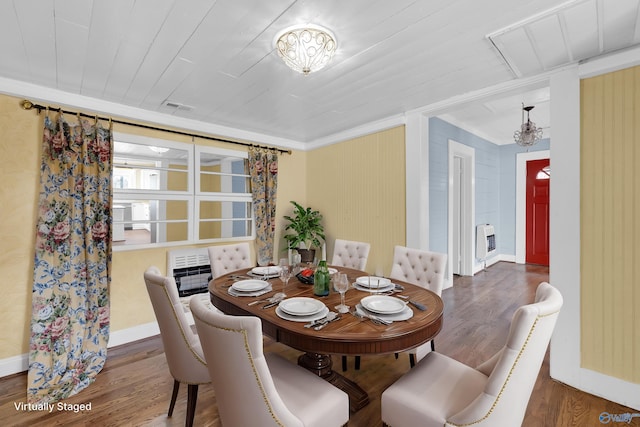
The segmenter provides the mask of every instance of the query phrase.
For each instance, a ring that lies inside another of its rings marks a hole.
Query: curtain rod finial
[[[28,100],[23,100],[21,103],[21,107],[25,110],[29,110],[33,108],[33,106],[34,106],[32,102]]]

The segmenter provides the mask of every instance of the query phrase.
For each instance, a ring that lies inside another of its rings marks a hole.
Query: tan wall
[[[640,240],[640,111],[640,66],[583,80],[581,84],[581,270],[581,340],[582,367],[632,382],[640,383],[640,285],[640,250],[637,245]]]
[[[42,137],[42,118],[34,113],[27,113],[19,107],[19,99],[4,96],[0,96],[0,171],[1,177],[0,196],[0,275],[2,279],[2,291],[3,295],[0,299],[0,359],[25,353],[28,349],[29,331],[28,317],[30,312],[35,233],[39,180],[40,148]]]
[[[42,115],[37,115],[35,111],[24,111],[19,107],[20,98],[0,95],[0,171],[2,178],[0,189],[0,271],[2,278],[3,298],[0,298],[0,324],[2,328],[0,335],[0,359],[22,355],[28,352],[30,307],[33,276],[33,253],[39,180],[40,150],[42,138]],[[118,331],[151,322],[155,320],[143,281],[143,272],[149,265],[157,265],[161,271],[166,271],[166,247],[156,249],[114,252],[112,266],[111,303],[111,332]],[[305,174],[306,154],[301,152],[280,156],[279,183],[279,199],[286,201],[294,199],[306,200]],[[192,138],[122,125],[114,125],[115,131],[190,143]],[[194,143],[229,148],[229,144],[214,142],[196,138]],[[280,210],[288,207],[280,205],[278,216],[285,215]]]
[[[327,258],[331,261],[334,239],[339,238],[367,242],[372,245],[367,265],[367,272],[374,274],[390,274],[394,245],[404,245],[406,240],[405,225],[405,163],[404,126],[347,141],[308,152],[308,204],[323,214],[327,237]]]

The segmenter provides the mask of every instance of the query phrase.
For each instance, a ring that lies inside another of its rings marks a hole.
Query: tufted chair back
[[[224,245],[212,246],[208,248],[210,262],[213,278],[216,278],[236,270],[252,267],[251,255],[249,243],[245,242],[241,243]]]
[[[144,274],[144,279],[159,327],[167,362],[170,372],[174,379],[174,390],[169,409],[169,416],[172,415],[180,383],[185,383],[189,385],[189,392],[187,414],[187,426],[192,424],[196,404],[198,384],[210,383],[209,374],[198,336],[192,331],[185,314],[184,307],[179,298],[174,278],[162,276],[158,268],[151,266]]]
[[[226,426],[253,426],[324,427],[345,425],[349,417],[348,396],[325,380],[273,353],[264,354],[261,318],[253,316],[230,316],[208,309],[200,299],[191,299],[190,306],[202,344],[215,392],[221,423]]]
[[[381,399],[382,417],[384,423],[396,427],[421,425],[425,427],[460,426],[488,427],[499,426],[520,426],[522,422],[563,302],[561,293],[548,283],[544,282],[538,286],[534,303],[519,307],[514,314],[506,343],[495,355],[475,369],[456,360],[436,352],[429,353],[422,361],[383,392]]]
[[[425,251],[401,246],[396,246],[394,250],[394,258],[390,278],[405,281],[428,289],[440,296],[441,296],[444,283],[444,279],[447,255],[441,253]]]
[[[356,241],[349,241],[341,239],[336,239],[335,241],[333,254],[332,265],[356,269],[364,271],[366,267],[368,255],[370,250],[370,244]]]

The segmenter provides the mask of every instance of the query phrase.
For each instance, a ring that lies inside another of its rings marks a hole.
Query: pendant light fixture
[[[530,147],[539,141],[542,137],[543,133],[542,128],[536,127],[535,123],[530,120],[529,115],[530,112],[535,106],[525,106],[522,103],[522,122],[520,129],[514,132],[514,139],[517,144],[524,147]],[[526,110],[526,121],[525,123],[524,116]]]

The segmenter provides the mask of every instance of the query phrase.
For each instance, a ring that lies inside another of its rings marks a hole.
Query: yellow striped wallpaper
[[[640,383],[640,249],[638,245],[640,241],[640,66],[582,80],[581,85],[581,339],[582,367],[632,382]]]
[[[367,242],[372,244],[367,265],[367,272],[374,274],[389,275],[392,262],[394,245],[405,245],[405,167],[404,126],[357,138],[308,152],[307,164],[307,204],[323,213],[327,239],[327,256],[330,263],[333,252],[333,242],[337,238]]]

